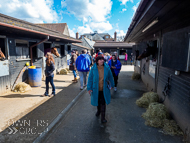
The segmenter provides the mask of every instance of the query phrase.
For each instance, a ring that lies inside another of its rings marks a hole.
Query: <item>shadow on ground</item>
[[[61,111],[67,107],[67,106],[78,94],[80,92],[79,83],[74,83],[66,87],[62,87],[62,90],[54,97],[42,104],[26,115],[17,121],[12,122],[16,122],[10,126],[0,133],[0,142],[12,143],[12,142],[16,143],[20,143],[33,142],[45,129],[55,118]],[[23,98],[23,97],[32,96],[34,95],[17,95],[13,94],[15,95],[11,95],[3,97],[4,98],[14,98],[14,96],[17,96]],[[47,97],[43,97],[41,98],[45,98]],[[10,125],[9,123],[6,124]],[[17,132],[15,131],[18,130]]]

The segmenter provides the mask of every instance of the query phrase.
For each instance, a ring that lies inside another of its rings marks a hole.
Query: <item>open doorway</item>
[[[126,52],[127,54],[127,50],[120,50],[119,53],[119,55],[125,55]]]
[[[65,56],[65,45],[61,45],[61,55],[62,57]]]
[[[51,52],[51,43],[44,43],[44,56],[48,53],[46,52]]]
[[[37,57],[37,46],[36,46],[32,48],[32,53],[33,59],[36,59]],[[38,42],[29,42],[29,47],[30,47]],[[29,52],[30,54],[30,51]]]
[[[71,45],[67,45],[68,50],[68,54],[72,53],[71,52]]]
[[[8,59],[8,56],[5,43],[5,38],[0,38],[0,60],[4,60]]]

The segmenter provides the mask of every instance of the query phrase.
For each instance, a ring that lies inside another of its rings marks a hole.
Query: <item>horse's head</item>
[[[0,50],[0,60],[4,60],[5,58],[5,56],[1,50],[1,47]]]
[[[151,46],[147,44],[147,48],[144,50],[142,54],[138,56],[137,60],[140,60],[151,55],[153,55],[153,57],[155,57],[157,52],[157,48],[155,47],[151,47]]]
[[[60,57],[60,55],[57,50],[58,49],[54,47],[52,48],[51,49],[51,53],[58,57]]]

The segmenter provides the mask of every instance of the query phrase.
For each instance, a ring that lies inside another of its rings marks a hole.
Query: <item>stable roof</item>
[[[18,33],[18,31],[22,31],[20,33],[24,35],[24,33],[27,33],[33,35],[41,35],[42,37],[45,36],[49,36],[50,38],[51,39],[66,42],[79,43],[83,42],[79,40],[65,35],[57,31],[49,29],[45,27],[40,26],[26,21],[14,18],[6,15],[0,14],[0,31],[2,31],[2,33],[7,33],[11,31],[9,30],[12,30]]]
[[[161,34],[181,28],[185,27],[190,25],[190,1],[188,0],[180,1],[182,0],[141,0],[141,1],[138,7],[131,23],[126,34],[124,41],[127,42],[138,42],[153,39]],[[151,26],[149,25],[156,19],[159,21],[155,24]],[[146,31],[145,29],[149,26],[150,26]],[[162,31],[162,33],[158,32]]]
[[[103,42],[96,42],[94,46],[96,48],[100,48],[98,47],[105,48],[113,48],[117,47],[128,48],[133,48],[131,47],[135,44],[133,43],[129,43],[121,42],[109,41],[105,41]]]
[[[72,43],[72,45],[80,47],[86,49],[93,50],[90,48],[79,44],[73,43]]]

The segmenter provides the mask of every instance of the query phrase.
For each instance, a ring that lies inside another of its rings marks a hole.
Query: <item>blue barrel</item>
[[[29,84],[29,85],[33,87],[37,87],[41,86],[42,82],[42,68],[38,67],[35,68],[37,69],[33,69],[29,68],[28,70]]]

